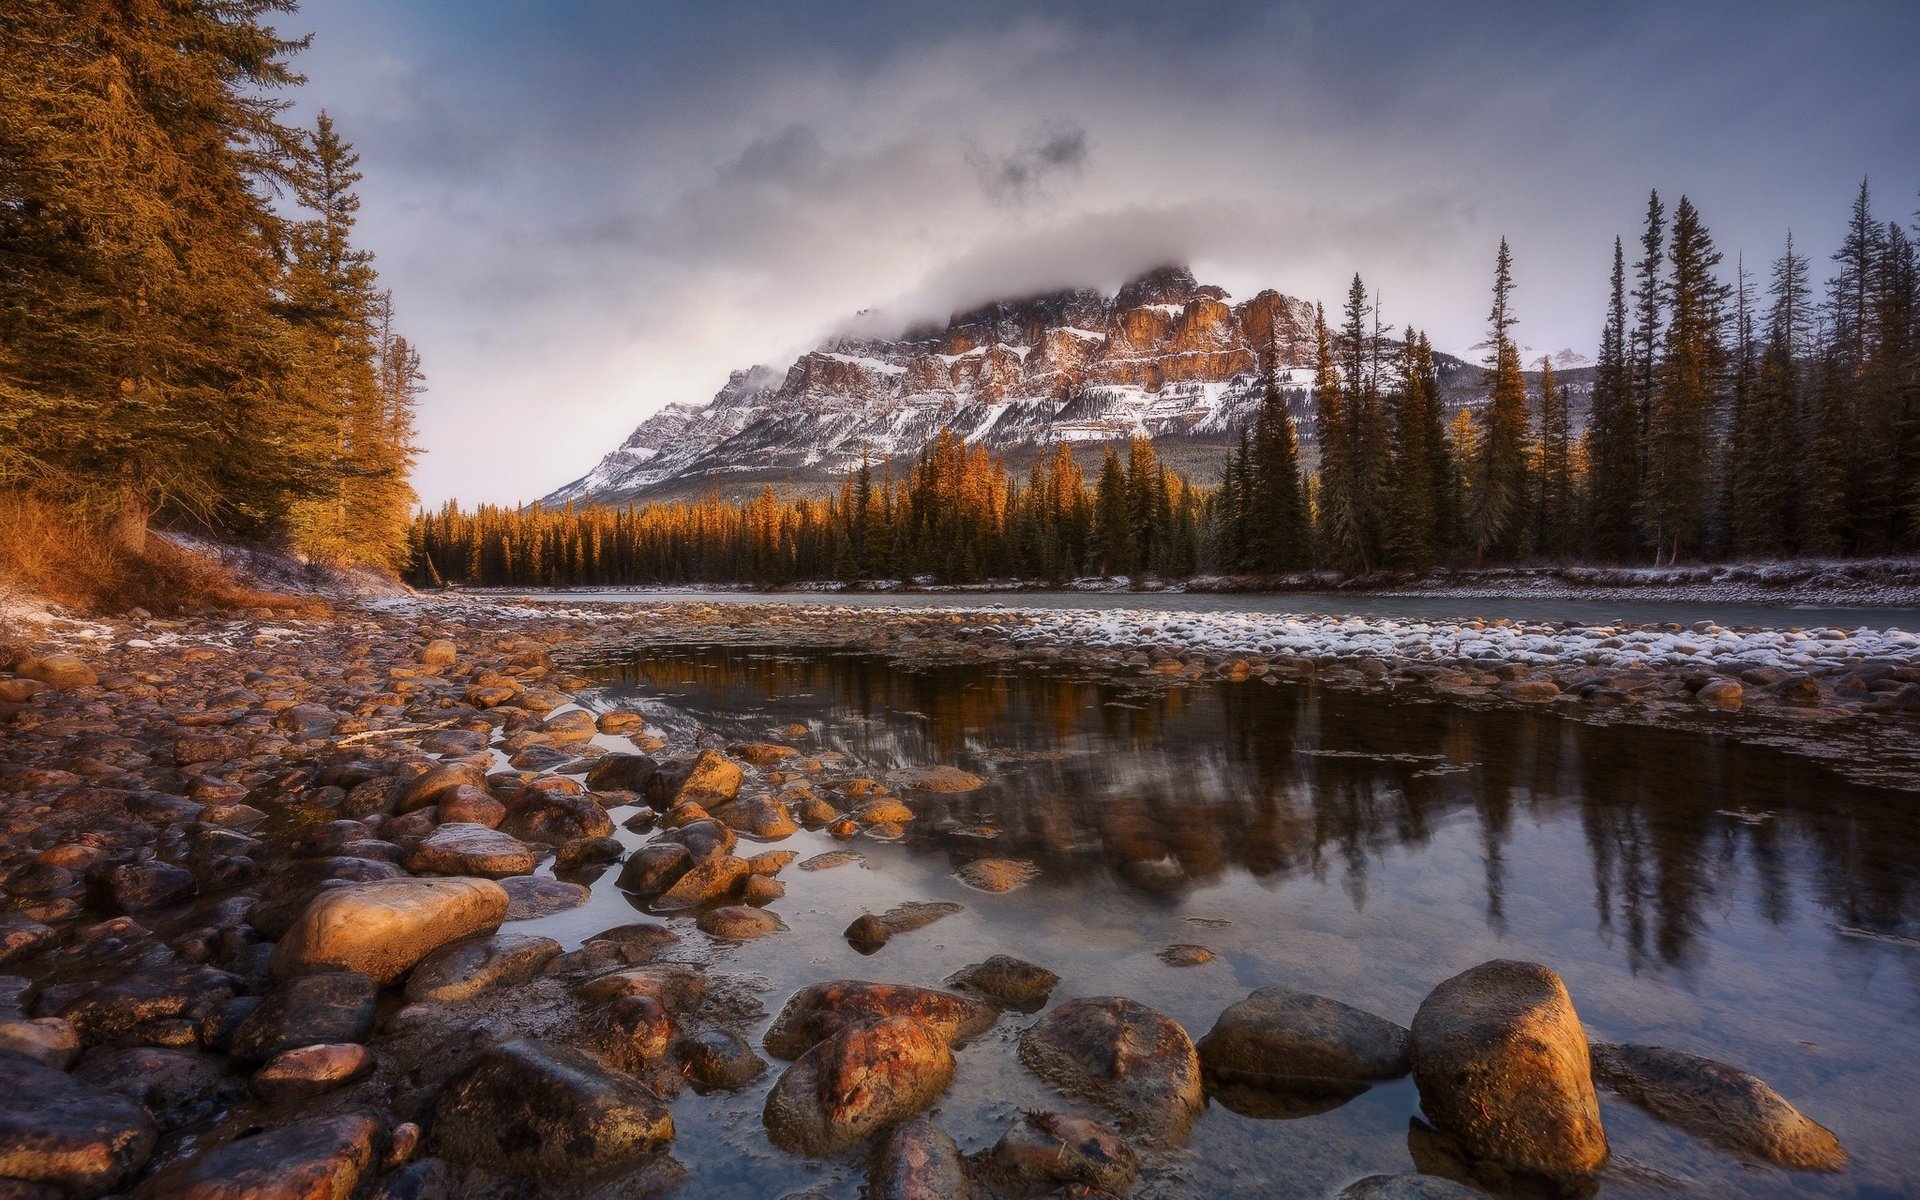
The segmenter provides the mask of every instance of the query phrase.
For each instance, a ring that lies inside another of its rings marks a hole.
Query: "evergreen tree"
[[[1103,575],[1127,575],[1135,570],[1129,501],[1126,474],[1116,450],[1109,443],[1096,482],[1094,497],[1094,566],[1097,573]]]
[[[1510,251],[1504,237],[1497,256],[1490,324],[1490,350],[1485,377],[1487,399],[1480,435],[1469,521],[1477,562],[1484,563],[1488,557],[1510,560],[1524,554],[1528,521],[1524,519],[1531,493],[1526,449],[1529,420],[1526,388],[1519,361],[1519,349],[1508,330],[1517,322],[1511,311],[1512,276]]]
[[[1636,545],[1636,508],[1641,461],[1639,408],[1635,401],[1633,363],[1629,360],[1624,255],[1620,239],[1616,237],[1606,323],[1603,328],[1595,372],[1589,422],[1592,481],[1591,529],[1588,543],[1594,556],[1615,561],[1630,556]]]
[[[1558,560],[1570,556],[1575,548],[1575,481],[1574,446],[1569,411],[1569,400],[1565,386],[1557,383],[1550,358],[1541,358],[1539,441],[1539,521],[1535,545],[1541,554]]]
[[[1644,517],[1644,508],[1639,499],[1647,484],[1652,438],[1652,423],[1665,289],[1660,273],[1665,261],[1665,212],[1657,191],[1650,192],[1641,242],[1642,257],[1635,262],[1635,286],[1632,293],[1635,304],[1635,322],[1629,349],[1633,400],[1638,427],[1636,440],[1639,457],[1634,468],[1637,519]]]
[[[1240,568],[1273,574],[1307,565],[1311,541],[1301,485],[1297,436],[1292,416],[1278,382],[1277,352],[1271,344],[1266,349],[1262,399],[1250,451],[1244,429],[1240,446],[1240,475],[1231,503],[1238,505],[1233,540],[1239,555]]]
[[[1721,258],[1691,202],[1684,195],[1675,210],[1669,255],[1670,275],[1666,290],[1668,316],[1649,425],[1647,484],[1642,499],[1643,524],[1653,537],[1657,561],[1664,554],[1668,562],[1699,549],[1707,526],[1713,444],[1711,434],[1723,354],[1720,333],[1726,289],[1713,275]]]
[[[1357,456],[1346,392],[1322,309],[1316,305],[1316,372],[1315,376],[1316,432],[1319,454],[1319,470],[1316,490],[1319,536],[1329,560],[1339,567],[1369,570],[1356,471]]]

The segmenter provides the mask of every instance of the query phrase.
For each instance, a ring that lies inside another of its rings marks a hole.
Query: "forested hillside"
[[[0,20],[0,504],[54,506],[74,516],[81,533],[105,533],[137,551],[150,520],[243,537],[283,537],[311,557],[396,567],[405,563],[414,403],[424,380],[418,353],[396,329],[393,300],[380,284],[371,253],[355,241],[357,154],[324,112],[309,129],[289,120],[290,92],[303,82],[290,63],[307,42],[274,25],[295,13],[291,0],[144,0],[110,4],[7,0]]]
[[[1055,580],[1086,574],[1275,573],[1317,566],[1355,572],[1528,562],[1668,562],[1720,558],[1899,554],[1920,551],[1920,277],[1913,238],[1901,221],[1876,218],[1867,184],[1860,185],[1823,290],[1791,234],[1762,285],[1738,259],[1730,270],[1696,206],[1650,196],[1634,261],[1616,238],[1588,423],[1576,434],[1567,390],[1546,360],[1530,385],[1514,333],[1519,320],[1514,256],[1503,239],[1495,260],[1480,404],[1445,417],[1429,338],[1382,327],[1366,284],[1356,276],[1337,320],[1312,312],[1312,430],[1299,429],[1277,371],[1268,370],[1263,403],[1241,427],[1219,488],[1198,489],[1160,464],[1144,438],[1109,453],[1091,486],[1063,445],[1018,479],[982,448],[945,433],[910,462],[866,463],[832,496],[819,500],[766,491],[748,503],[709,501],[620,508],[445,509],[415,518],[411,573],[418,582],[536,585],[933,578],[952,583],[1011,576]]]

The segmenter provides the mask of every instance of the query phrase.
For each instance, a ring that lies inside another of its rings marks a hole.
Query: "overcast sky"
[[[362,231],[429,372],[416,485],[425,502],[531,499],[581,474],[662,403],[708,400],[734,367],[787,361],[861,311],[889,327],[987,299],[1068,284],[1111,286],[1153,264],[1179,259],[1243,299],[1266,286],[1332,305],[1356,270],[1381,292],[1387,322],[1430,329],[1438,346],[1461,353],[1482,339],[1493,254],[1503,233],[1513,245],[1522,342],[1543,351],[1595,345],[1614,234],[1635,234],[1649,188],[1693,197],[1723,250],[1763,269],[1789,228],[1818,259],[1830,252],[1859,178],[1870,175],[1881,217],[1911,217],[1920,183],[1920,89],[1913,81],[1920,3],[1304,3],[1156,2],[868,4],[499,0],[311,0],[282,29],[314,32],[299,111],[326,106],[362,154]]]

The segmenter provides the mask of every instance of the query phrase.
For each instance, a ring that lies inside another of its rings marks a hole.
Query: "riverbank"
[[[844,1196],[876,1148],[875,1196],[950,1195],[956,1179],[993,1197],[1039,1194],[1070,1183],[1169,1198],[1234,1171],[1178,1149],[1205,1109],[1297,1115],[1340,1100],[1271,1100],[1266,1082],[1202,1082],[1200,1024],[1213,1019],[1228,1066],[1242,1041],[1296,1028],[1261,1008],[1203,1011],[1166,983],[1154,1001],[1077,994],[1034,1024],[1022,1014],[1048,1006],[1053,964],[982,958],[929,977],[899,966],[965,925],[964,902],[830,877],[913,838],[964,846],[971,904],[1027,886],[1046,861],[995,857],[996,827],[971,804],[990,781],[947,761],[896,769],[818,742],[819,721],[717,732],[668,693],[623,706],[580,670],[610,646],[806,646],[877,653],[908,672],[950,663],[1070,665],[1151,691],[1302,686],[1735,730],[1787,727],[1825,742],[1896,746],[1911,726],[1912,647],[1891,634],[1448,625],[1423,629],[1335,618],[714,605],[524,605],[399,599],[337,602],[333,613],[67,620],[37,625],[25,655],[0,664],[0,1079],[0,1173],[82,1195],[274,1197],[300,1179],[395,1197],[727,1193],[726,1157],[799,1185],[821,1160]],[[848,934],[839,954],[882,951],[790,993],[733,964],[743,948],[826,923]],[[1146,837],[1137,803],[1089,818],[1131,849],[1127,879],[1159,890],[1195,851],[1193,829]],[[1311,1053],[1360,1056],[1386,1088],[1408,1071],[1407,1029],[1352,1009],[1319,1014],[1364,1030]],[[926,1121],[883,1130],[946,1091],[998,1126],[962,1151]],[[1491,974],[1572,1043],[1580,1031],[1557,978],[1537,972]],[[1413,1165],[1465,1179],[1476,1129],[1423,1125]],[[1347,1177],[1406,1169],[1406,1148],[1355,1137]],[[1165,970],[1204,968],[1214,951],[1186,943],[1164,947]],[[1547,1167],[1590,1176],[1598,1128],[1581,1126],[1579,1156]],[[625,898],[625,916],[568,924],[610,890]],[[1050,856],[1072,857],[1088,834],[1066,825],[1047,833]],[[1032,1080],[1034,1113],[1006,1109],[1010,1075]],[[877,1062],[895,1064],[851,1098],[830,1080],[870,1077]],[[1422,1105],[1441,1114],[1445,1084],[1417,1079]],[[1391,1011],[1423,1012],[1436,972]],[[1116,1076],[1099,1066],[1142,1045],[1155,1048]],[[1591,1096],[1584,1066],[1547,1083]],[[1708,690],[1738,678],[1738,710]],[[1096,1160],[1060,1167],[1064,1145]],[[1840,1152],[1814,1137],[1823,1166]]]

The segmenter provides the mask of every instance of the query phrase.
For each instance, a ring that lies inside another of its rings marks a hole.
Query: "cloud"
[[[1034,131],[1011,153],[995,156],[975,147],[969,147],[967,157],[986,196],[997,204],[1023,204],[1036,200],[1052,182],[1080,178],[1089,155],[1089,142],[1086,130],[1073,123],[1059,123]]]

